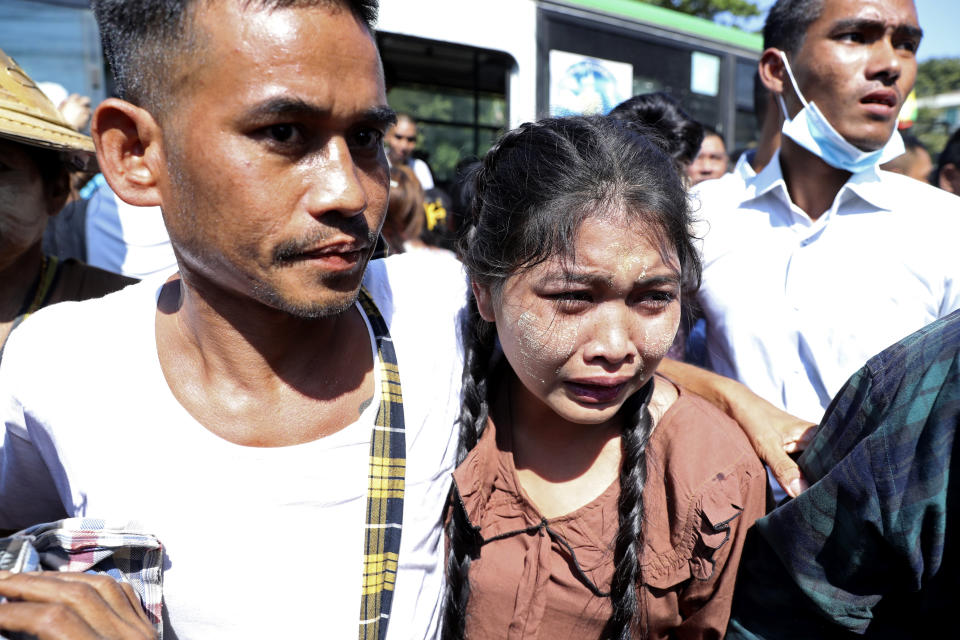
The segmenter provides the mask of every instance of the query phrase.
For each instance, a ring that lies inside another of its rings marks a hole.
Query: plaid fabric
[[[161,640],[163,632],[162,617],[162,545],[154,536],[129,530],[124,526],[95,519],[71,518],[49,523],[39,524],[0,540],[0,569],[14,572],[47,571],[64,571],[106,574],[119,581],[129,583],[138,595]]]
[[[381,378],[380,402],[371,441],[366,527],[364,551],[364,570],[361,603],[359,634],[361,640],[384,639],[387,631],[398,564],[402,525],[406,457],[403,404],[397,360],[387,326],[368,292],[361,288],[359,300],[374,332]]]
[[[960,468],[953,474],[955,435],[960,416],[960,312],[954,312],[875,356],[848,381],[828,409],[816,438],[799,462],[813,485],[804,493],[758,521],[741,563],[728,638],[876,638],[941,637],[943,628],[952,628],[950,614],[960,588],[960,549],[950,547],[960,529]]]

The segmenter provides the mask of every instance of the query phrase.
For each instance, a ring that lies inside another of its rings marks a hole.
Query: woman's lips
[[[576,400],[589,404],[607,404],[616,400],[624,388],[626,384],[625,382],[613,384],[602,384],[568,381],[563,383],[569,392]]]

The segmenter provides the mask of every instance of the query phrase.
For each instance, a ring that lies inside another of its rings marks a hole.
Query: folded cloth
[[[136,530],[134,525],[87,518],[70,518],[52,522],[35,525],[5,538],[0,538],[0,570],[15,572],[48,571],[65,571],[107,575],[130,585],[138,595],[146,613],[162,639],[162,572],[163,548],[156,536]],[[12,640],[23,635],[11,634],[0,638]]]

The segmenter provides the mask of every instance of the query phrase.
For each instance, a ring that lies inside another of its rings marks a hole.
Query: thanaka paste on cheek
[[[574,350],[577,326],[558,326],[563,323],[552,321],[547,325],[535,314],[526,309],[517,319],[517,340],[525,373],[541,383],[547,384],[542,375],[542,365],[547,362],[557,362],[557,372],[572,355]]]
[[[669,326],[650,328],[649,327],[644,330],[644,337],[648,359],[662,360],[666,355],[675,340],[677,329],[677,325],[671,322]]]

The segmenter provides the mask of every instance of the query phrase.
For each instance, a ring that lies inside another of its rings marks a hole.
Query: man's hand
[[[65,121],[75,130],[80,131],[86,127],[90,120],[92,112],[90,97],[77,94],[71,94],[57,107]]]
[[[0,596],[7,598],[8,602],[0,604],[0,630],[30,633],[40,640],[154,640],[158,636],[142,608],[139,598],[131,587],[106,576],[77,573],[41,572],[16,574],[0,570]]]
[[[816,433],[816,425],[787,413],[755,394],[742,384],[701,368],[674,360],[664,359],[658,368],[659,373],[702,396],[737,421],[747,436],[759,458],[770,468],[774,476],[789,496],[796,497],[809,486],[797,465],[788,454],[803,451]]]
[[[752,392],[746,387],[739,384],[728,389],[728,414],[738,422],[753,446],[756,453],[770,469],[775,478],[788,495],[794,498],[809,486],[803,477],[798,466],[788,454],[802,452],[816,434],[817,425],[798,418],[778,408]]]

